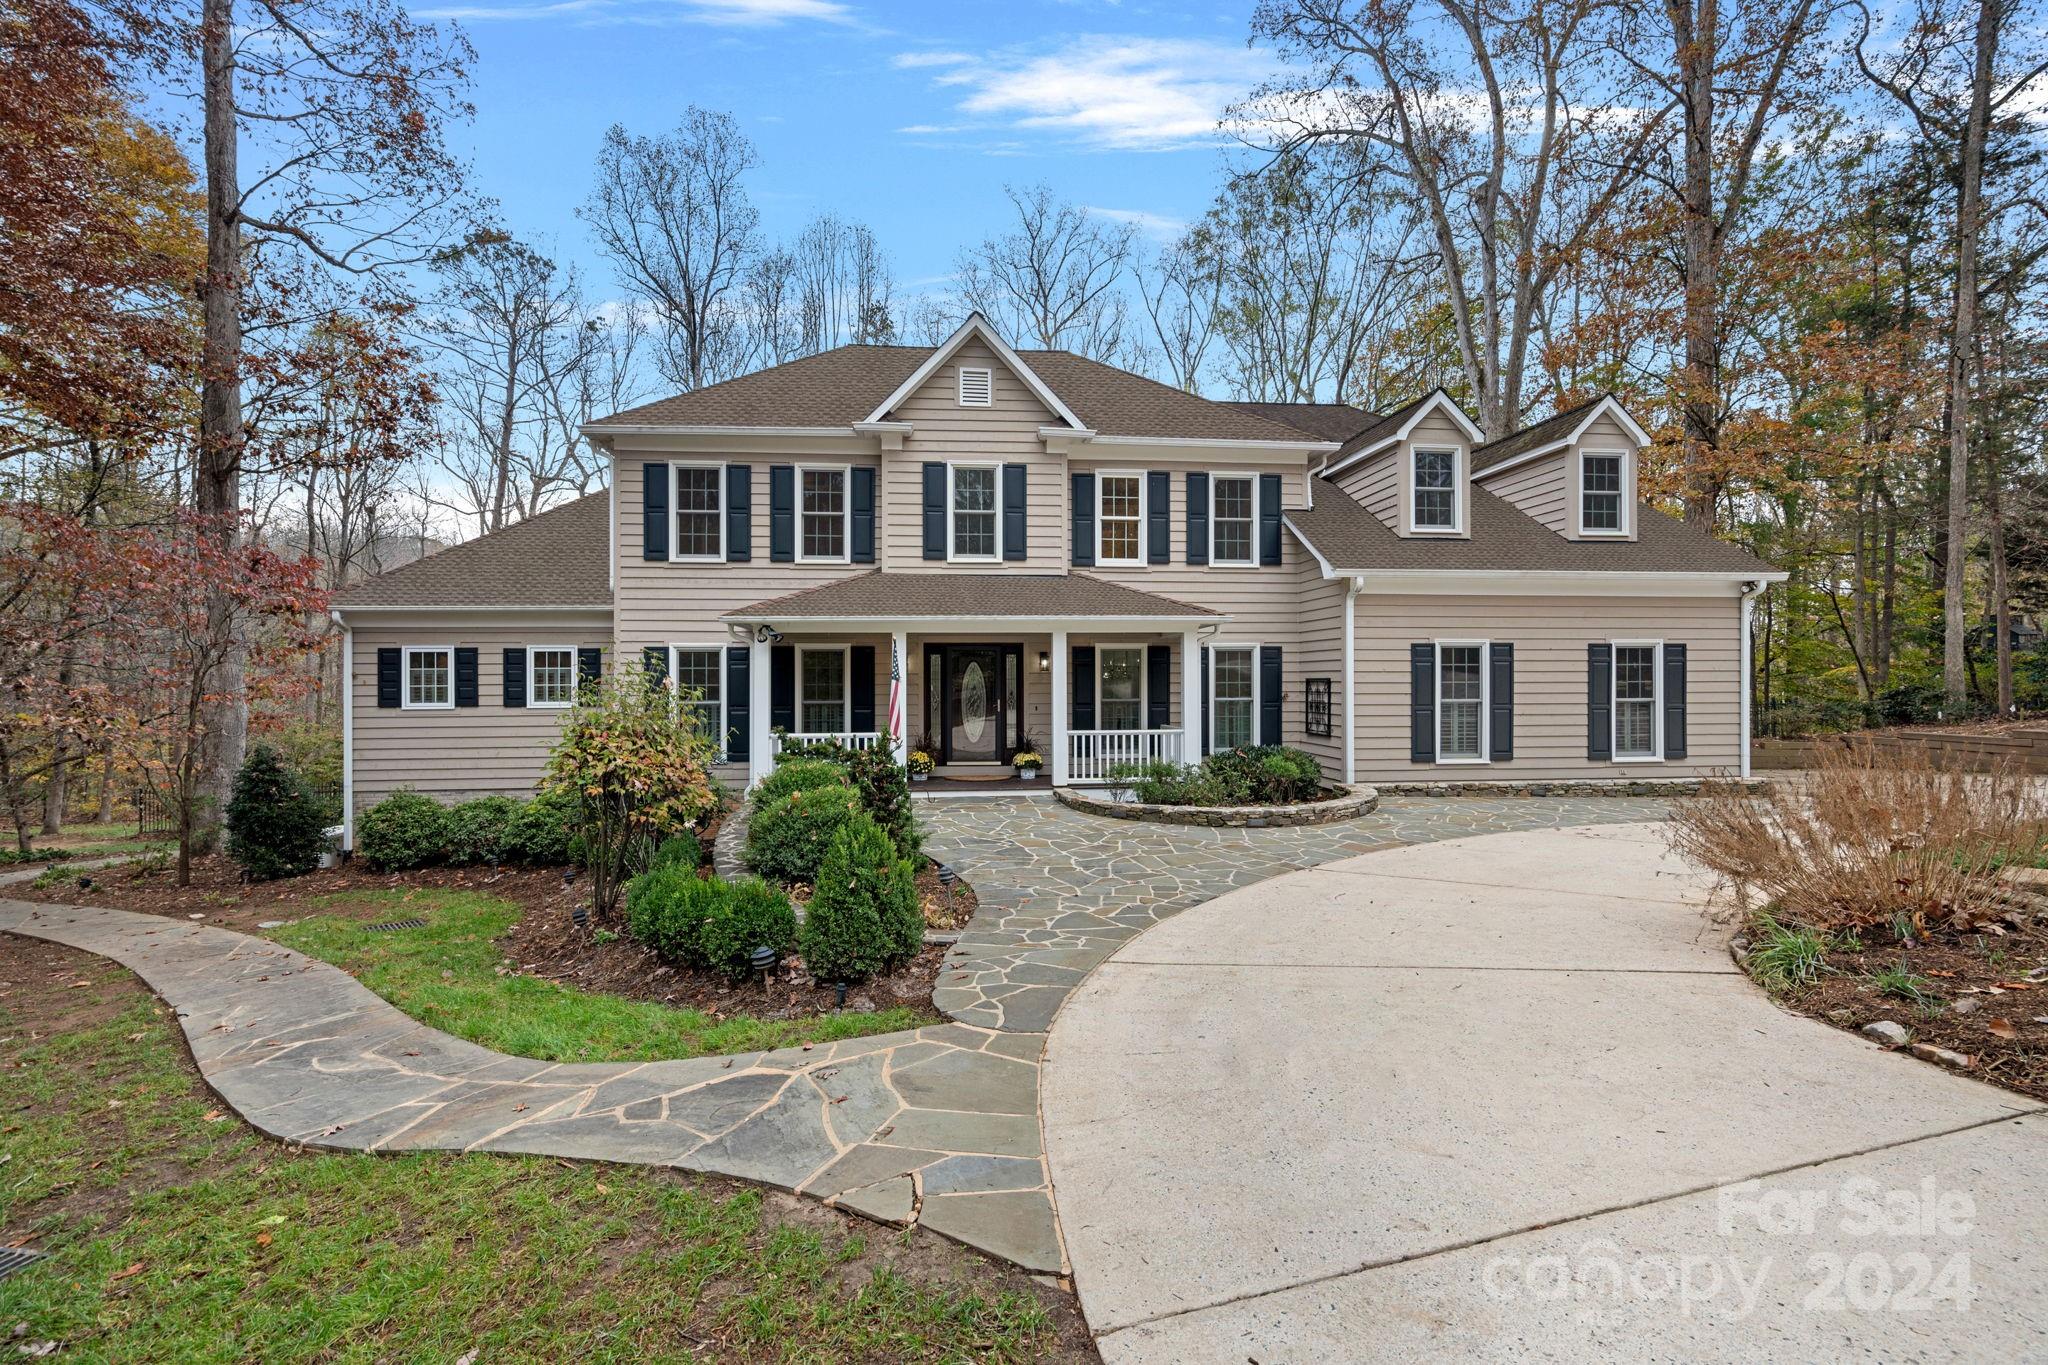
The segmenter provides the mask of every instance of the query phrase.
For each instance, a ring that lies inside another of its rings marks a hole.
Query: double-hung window
[[[1437,653],[1438,696],[1437,700],[1438,722],[1437,761],[1442,762],[1478,762],[1487,760],[1485,724],[1485,642],[1439,643]]]
[[[1100,675],[1098,723],[1105,730],[1137,730],[1144,727],[1144,673],[1145,651],[1139,647],[1103,647],[1100,652]]]
[[[1617,453],[1585,453],[1581,459],[1581,534],[1619,534],[1625,531],[1623,520],[1623,457]]]
[[[675,514],[674,558],[681,560],[716,560],[723,558],[724,490],[724,468],[720,465],[698,465],[673,464]]]
[[[1255,561],[1256,481],[1253,476],[1219,475],[1212,480],[1211,536],[1211,563],[1221,565],[1252,565]]]
[[[847,727],[847,653],[841,648],[800,649],[799,730],[811,734],[836,734],[845,732]]]
[[[1255,648],[1245,647],[1219,647],[1211,649],[1211,747],[1219,751],[1253,744],[1256,707],[1255,684]]]
[[[404,654],[405,676],[404,707],[408,709],[437,709],[453,707],[453,650],[446,647],[407,647]]]
[[[722,648],[717,647],[677,646],[674,651],[673,677],[682,711],[691,718],[699,733],[709,737],[722,753],[724,746],[725,732],[721,683]]]
[[[528,706],[541,708],[566,707],[574,702],[577,666],[576,650],[572,647],[538,646],[528,649]]]
[[[1454,531],[1459,529],[1457,480],[1459,460],[1458,451],[1450,449],[1416,449],[1413,453],[1412,527],[1417,530],[1439,530]]]
[[[1101,564],[1138,564],[1143,562],[1141,536],[1143,520],[1143,475],[1136,473],[1108,473],[1098,476],[1098,545],[1097,562]]]
[[[801,506],[800,560],[846,561],[848,552],[848,518],[847,473],[845,469],[801,467],[799,471]]]
[[[1658,696],[1660,687],[1659,642],[1617,643],[1613,648],[1613,753],[1616,759],[1653,760],[1661,756],[1658,716]]]
[[[999,558],[1001,549],[998,504],[999,467],[992,465],[957,465],[948,467],[951,480],[951,555],[953,559],[992,560]]]

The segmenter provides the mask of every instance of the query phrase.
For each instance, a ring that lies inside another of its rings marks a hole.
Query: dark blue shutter
[[[1148,562],[1155,564],[1170,563],[1170,475],[1163,471],[1151,471],[1147,476]]]
[[[922,465],[922,557],[926,560],[944,561],[947,557],[947,466],[938,462],[927,462]]]
[[[401,683],[402,651],[397,647],[379,647],[377,651],[377,707],[385,709],[400,707],[402,698]]]
[[[1588,645],[1587,754],[1590,761],[1610,761],[1612,756],[1612,664],[1611,645],[1604,643],[1596,643]]]
[[[743,463],[727,466],[726,519],[726,558],[728,562],[748,562],[751,557],[751,467]]]
[[[1258,481],[1260,541],[1260,564],[1268,566],[1282,563],[1281,540],[1281,499],[1282,480],[1278,474],[1262,474]]]
[[[796,730],[795,711],[796,678],[795,673],[795,648],[790,645],[775,645],[770,648],[770,727],[792,733]]]
[[[1147,646],[1147,728],[1162,729],[1169,725],[1172,669],[1172,649],[1169,645],[1156,644]]]
[[[479,703],[479,665],[478,650],[473,647],[456,647],[455,651],[454,670],[455,706],[460,707],[476,707]]]
[[[1071,476],[1071,506],[1070,511],[1071,563],[1076,566],[1093,566],[1095,561],[1095,475],[1088,473],[1076,473]]]
[[[849,691],[849,727],[851,731],[863,733],[876,731],[876,651],[873,645],[852,645],[848,649]]]
[[[578,647],[578,680],[580,685],[599,681],[602,673],[602,647]]]
[[[1209,524],[1210,476],[1205,472],[1189,472],[1186,477],[1187,500],[1186,519],[1187,535],[1186,562],[1191,565],[1205,565],[1209,562],[1210,537]]]
[[[734,645],[726,649],[725,688],[725,707],[727,726],[725,750],[728,761],[740,761],[749,758],[750,736],[750,650],[748,646]]]
[[[1204,645],[1199,652],[1200,676],[1200,751],[1205,756],[1210,753],[1210,649]]]
[[[1071,706],[1070,728],[1077,730],[1092,730],[1096,728],[1095,709],[1095,649],[1091,646],[1073,646],[1071,650],[1071,673],[1070,684]]]
[[[1259,708],[1259,743],[1263,745],[1278,745],[1282,743],[1283,707],[1283,649],[1276,645],[1264,645],[1259,648],[1260,687]]]
[[[1669,643],[1664,646],[1663,669],[1664,703],[1664,758],[1669,759],[1687,758],[1687,645],[1680,643]]]
[[[643,648],[643,670],[650,683],[658,685],[666,684],[669,674],[669,650],[667,646],[651,645]]]
[[[860,465],[851,470],[851,561],[857,563],[873,563],[875,559],[875,493],[876,469]]]
[[[527,679],[526,650],[522,647],[508,647],[503,650],[502,671],[502,705],[508,708],[524,708],[527,704]]]
[[[795,468],[789,465],[772,465],[769,470],[770,492],[770,556],[772,562],[793,562],[795,555]]]
[[[1024,561],[1027,556],[1027,489],[1026,466],[1019,464],[1007,464],[1002,467],[1003,519],[1002,533],[1003,559],[1007,561]]]
[[[1489,716],[1489,757],[1494,761],[1508,761],[1514,757],[1514,646],[1507,642],[1495,642],[1490,645]]]
[[[1413,643],[1410,652],[1411,696],[1411,763],[1432,763],[1435,757],[1436,729],[1436,697],[1435,648],[1432,643]]]
[[[666,462],[648,462],[643,465],[643,559],[651,561],[666,561],[669,557],[669,505],[670,471]]]

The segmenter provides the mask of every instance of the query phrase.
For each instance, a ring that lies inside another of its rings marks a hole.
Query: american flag
[[[904,737],[904,709],[903,664],[900,647],[892,641],[890,683],[888,703],[888,730],[893,742],[900,743]]]

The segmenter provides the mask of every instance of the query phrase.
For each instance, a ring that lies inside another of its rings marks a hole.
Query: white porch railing
[[[787,747],[835,741],[851,749],[867,749],[877,747],[887,742],[887,736],[876,732],[793,732],[775,734],[775,750],[778,755]]]
[[[1178,729],[1149,729],[1145,730],[1085,730],[1068,732],[1068,765],[1067,778],[1070,783],[1099,782],[1107,780],[1113,768],[1128,764],[1142,764],[1157,761],[1181,763],[1183,732]]]

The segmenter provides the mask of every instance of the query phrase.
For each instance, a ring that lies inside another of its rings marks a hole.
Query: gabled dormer
[[[1483,433],[1441,388],[1389,414],[1356,434],[1331,456],[1323,472],[1403,538],[1468,538],[1471,525],[1471,481],[1474,453]]]
[[[1607,394],[1559,413],[1510,436],[1476,447],[1475,480],[1569,541],[1634,540],[1638,534],[1637,515],[1640,454],[1650,437],[1613,395]]]

